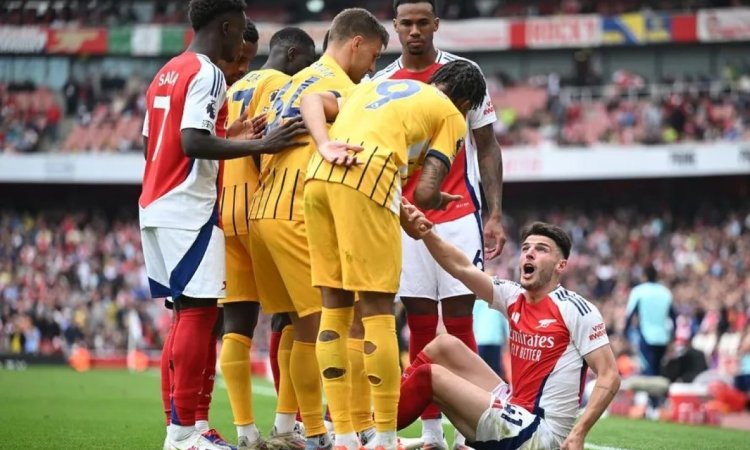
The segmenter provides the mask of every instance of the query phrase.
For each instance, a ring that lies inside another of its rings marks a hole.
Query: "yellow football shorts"
[[[258,219],[251,221],[250,233],[251,253],[254,264],[259,297],[263,312],[267,314],[287,312],[295,312],[301,317],[322,311],[322,300],[320,291],[312,285],[310,269],[310,258],[305,222],[273,219]]]
[[[305,217],[308,228],[308,238],[312,268],[312,282],[314,286],[337,288],[351,291],[393,293],[398,292],[402,262],[401,232],[399,218],[388,209],[379,205],[360,192],[345,185],[310,179],[305,186],[304,197]]]
[[[248,301],[258,301],[258,294],[252,260],[250,252],[250,239],[248,235],[236,235],[234,236],[225,236],[226,287],[226,297],[218,300],[220,304]]]

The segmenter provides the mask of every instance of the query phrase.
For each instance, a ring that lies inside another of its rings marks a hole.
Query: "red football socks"
[[[174,334],[175,324],[172,323],[164,343],[161,356],[161,391],[164,411],[166,418],[166,425],[169,425],[171,421],[171,405],[170,398],[172,381],[171,358],[171,353]]]
[[[477,353],[477,346],[473,330],[473,316],[466,316],[464,317],[443,317],[443,322],[448,333],[460,340],[475,353]]]
[[[204,374],[209,353],[209,343],[214,340],[213,331],[218,312],[217,306],[184,309],[177,312],[177,317],[174,327],[174,334],[172,347],[173,375],[171,422],[176,425],[185,426],[194,425],[200,397],[204,384]]]
[[[416,420],[428,406],[432,404],[432,365],[428,363],[423,363],[417,367],[407,376],[402,381],[400,388],[400,398],[398,408],[398,419],[397,428],[400,430],[408,426]]]
[[[196,420],[203,420],[208,421],[209,415],[209,409],[212,398],[216,370],[217,348],[216,337],[213,333],[208,348],[208,357],[205,365],[202,390],[200,395],[200,399],[196,413]]]
[[[279,380],[280,374],[278,358],[279,345],[281,340],[282,332],[278,331],[272,332],[270,337],[269,352],[269,356],[270,362],[274,385],[275,389],[278,395],[279,387]]]

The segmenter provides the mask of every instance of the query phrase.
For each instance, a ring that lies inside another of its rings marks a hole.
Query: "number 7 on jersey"
[[[171,96],[155,96],[153,106],[154,109],[160,109],[164,110],[164,113],[158,135],[157,141],[152,159],[152,161],[156,161],[158,153],[159,153],[162,141],[165,125],[169,113]]]

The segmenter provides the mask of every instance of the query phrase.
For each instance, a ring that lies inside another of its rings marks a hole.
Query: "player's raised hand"
[[[349,167],[353,165],[359,164],[356,154],[364,150],[364,148],[357,145],[353,145],[339,141],[329,141],[318,147],[318,151],[323,158],[328,162],[334,165],[344,166]]]
[[[483,226],[484,241],[485,245],[484,252],[486,261],[491,260],[500,255],[506,242],[506,238],[501,218],[497,217],[490,217]]]
[[[299,140],[298,137],[308,134],[301,117],[296,117],[286,121],[282,124],[268,133],[261,139],[264,145],[263,153],[278,153],[288,149],[306,145],[308,140]]]
[[[440,205],[437,209],[441,210],[445,210],[449,204],[455,201],[461,200],[463,197],[460,195],[456,195],[443,192],[441,192],[441,200]]]
[[[431,231],[433,227],[433,225],[421,211],[404,199],[403,198],[402,203],[400,218],[401,225],[407,235],[413,239],[417,240],[421,239]]]

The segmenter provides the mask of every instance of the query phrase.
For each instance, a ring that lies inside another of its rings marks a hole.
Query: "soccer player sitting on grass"
[[[402,380],[398,424],[400,429],[414,422],[433,400],[475,449],[582,449],[586,435],[612,400],[620,385],[619,376],[602,317],[596,306],[558,284],[570,253],[571,239],[560,227],[536,221],[523,231],[519,265],[520,283],[495,279],[479,270],[454,246],[442,240],[424,223],[422,213],[407,205],[412,222],[403,224],[405,231],[415,239],[421,238],[439,265],[509,319],[512,379],[509,385],[461,341],[449,335],[439,336],[427,345],[405,372]],[[575,423],[587,367],[591,368],[597,376],[593,393],[586,409],[579,421]]]

